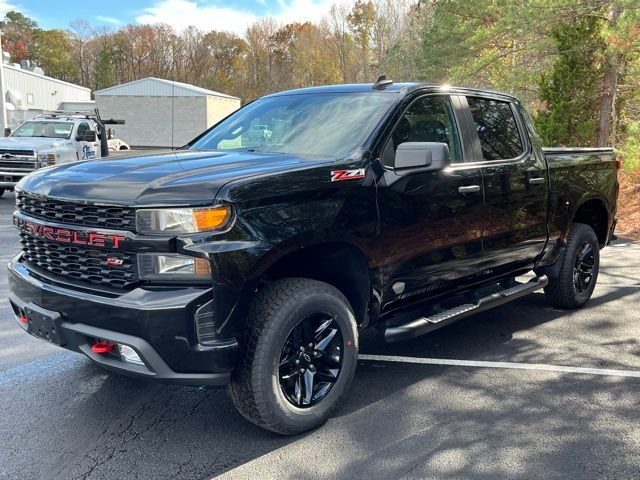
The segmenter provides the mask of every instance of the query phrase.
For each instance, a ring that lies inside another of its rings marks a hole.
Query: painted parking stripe
[[[612,284],[598,283],[597,286],[607,287],[626,288],[640,288],[640,284]]]
[[[360,354],[358,358],[365,361],[376,361],[418,364],[488,368],[532,370],[552,372],[571,373],[595,375],[640,378],[640,371],[590,368],[541,364],[532,364],[503,362],[481,361],[464,360],[394,356],[378,355]]]

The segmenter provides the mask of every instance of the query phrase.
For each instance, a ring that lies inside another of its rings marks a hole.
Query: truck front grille
[[[20,232],[20,240],[22,245],[23,259],[28,265],[32,265],[49,272],[69,279],[91,284],[120,289],[130,288],[139,281],[137,261],[136,255],[123,252],[116,252],[58,243],[35,237],[25,232]],[[113,266],[107,264],[107,258],[116,258],[123,261],[121,265]]]
[[[7,149],[4,149],[0,148],[0,158],[6,155],[6,156],[15,157],[34,157],[36,153],[32,150]]]
[[[111,229],[133,231],[135,226],[135,210],[129,207],[92,205],[70,202],[47,197],[43,197],[22,191],[17,191],[16,200],[18,210],[27,215],[36,218],[64,224],[106,228]]]
[[[32,162],[21,159],[20,161],[8,161],[0,160],[0,170],[5,171],[9,171],[30,172],[34,170],[38,167],[37,162],[33,161]]]

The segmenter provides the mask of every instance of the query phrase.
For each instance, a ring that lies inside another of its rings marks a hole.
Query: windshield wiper
[[[257,149],[247,149],[242,151],[256,153],[263,153],[282,154],[286,155],[287,154],[286,152],[274,151],[269,150],[269,151]]]

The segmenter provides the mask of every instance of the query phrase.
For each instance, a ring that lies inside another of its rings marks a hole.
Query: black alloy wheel
[[[279,383],[282,393],[291,404],[299,408],[308,408],[323,400],[337,381],[342,365],[343,340],[340,328],[336,321],[329,314],[317,314],[306,318],[299,322],[291,331],[286,340],[280,356],[279,371]]]
[[[574,266],[573,274],[574,286],[577,293],[582,294],[587,291],[593,278],[595,269],[595,256],[593,247],[590,242],[584,241],[578,250]]]
[[[241,349],[238,364],[231,374],[230,392],[233,403],[244,417],[259,426],[281,434],[292,435],[307,431],[326,422],[344,401],[349,391],[357,365],[358,351],[358,334],[357,323],[350,303],[335,286],[312,279],[291,277],[276,280],[259,289],[250,306],[246,331],[241,340]]]
[[[576,223],[572,227],[568,235],[562,256],[558,259],[558,263],[554,265],[549,276],[549,282],[544,291],[551,304],[560,308],[579,308],[585,305],[592,296],[597,280],[599,269],[599,250],[600,246],[598,238],[592,227],[586,224]],[[540,272],[545,274],[550,272]]]

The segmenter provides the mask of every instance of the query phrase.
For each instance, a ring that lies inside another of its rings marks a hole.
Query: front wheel
[[[278,433],[290,435],[304,432],[324,423],[340,405],[348,393],[356,369],[358,349],[357,327],[353,312],[346,298],[334,286],[314,280],[299,278],[288,278],[271,283],[257,294],[250,309],[247,328],[241,347],[240,361],[231,378],[230,392],[233,402],[243,416],[259,426]]]
[[[590,298],[596,285],[599,269],[599,243],[596,233],[589,225],[577,223],[571,227],[563,256],[560,260],[561,264],[558,277],[550,280],[544,290],[547,297],[554,306],[562,308],[578,308],[584,306]]]

